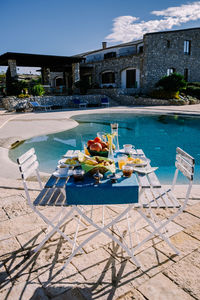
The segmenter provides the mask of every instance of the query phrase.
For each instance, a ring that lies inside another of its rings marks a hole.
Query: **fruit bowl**
[[[110,152],[107,151],[100,151],[90,150],[90,149],[88,146],[87,149],[91,156],[95,156],[108,157],[108,153]]]

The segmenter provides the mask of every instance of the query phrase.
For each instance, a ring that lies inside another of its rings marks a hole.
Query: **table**
[[[58,178],[52,175],[49,179],[44,188],[34,202],[34,206],[60,206],[61,210],[55,218],[48,223],[53,229],[49,232],[45,238],[35,250],[36,253],[55,232],[59,232],[72,246],[72,250],[71,254],[67,259],[63,267],[64,268],[68,265],[76,254],[91,240],[102,233],[123,248],[137,266],[141,266],[134,255],[135,250],[148,240],[146,238],[134,248],[130,231],[130,224],[129,215],[134,207],[143,207],[151,209],[153,207],[166,207],[166,202],[168,207],[178,207],[179,203],[174,199],[170,200],[170,192],[164,193],[160,183],[154,172],[147,175],[143,174],[133,175],[129,178],[124,179],[122,178],[119,182],[112,185],[107,178],[101,184],[95,185],[92,179],[86,176],[85,182],[75,184],[72,178],[65,177],[63,178]],[[79,244],[77,243],[77,239],[79,228],[83,220],[90,225],[94,227],[96,231]],[[72,216],[76,221],[77,227],[73,238],[69,237],[59,229]],[[111,205],[123,205],[122,211],[114,216],[110,216],[110,220],[105,224],[104,212]],[[125,216],[127,220],[127,226],[129,238],[129,245],[125,241],[123,236],[119,231],[117,224]],[[173,250],[175,249],[164,235],[154,225],[145,215],[141,209],[139,213],[155,231],[149,235],[151,237],[156,232],[170,245]],[[93,220],[92,213],[94,205],[102,205],[102,223],[98,224]],[[114,226],[118,232],[118,236],[113,234],[112,227]],[[143,151],[139,149],[136,153],[144,157]],[[51,223],[57,219],[58,222],[56,226]],[[155,192],[154,197],[152,197],[152,191]],[[74,154],[70,150],[69,155]]]

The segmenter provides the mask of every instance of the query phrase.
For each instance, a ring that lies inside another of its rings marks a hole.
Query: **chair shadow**
[[[66,294],[67,300],[77,295],[77,299],[86,299],[88,300],[101,299],[106,296],[108,300],[112,300],[115,295],[116,290],[131,282],[140,278],[150,270],[157,267],[157,264],[146,270],[138,272],[139,268],[133,264],[133,268],[130,272],[125,271],[128,260],[124,255],[123,251],[120,246],[113,241],[109,249],[110,257],[106,261],[103,269],[100,274],[93,279],[86,281],[83,276],[83,281],[73,280],[73,276],[79,273],[79,276],[83,271],[91,269],[87,267],[78,272],[70,275],[63,273],[61,282],[59,276],[64,270],[55,266],[59,259],[59,252],[63,244],[64,239],[60,235],[60,237],[44,247],[43,249],[47,249],[53,245],[56,245],[56,249],[54,255],[53,260],[49,262],[47,260],[45,265],[37,265],[37,262],[40,252],[30,256],[29,254],[33,247],[38,243],[38,239],[43,232],[41,231],[28,241],[23,247],[24,248],[14,252],[9,256],[1,260],[1,266],[5,266],[6,271],[0,273],[0,291],[6,289],[7,293],[3,300],[8,299],[11,292],[14,287],[15,281],[19,282],[21,277],[26,276],[23,287],[19,299],[24,299],[23,296],[29,285],[36,283],[42,286],[36,289],[30,299],[33,300],[44,298],[46,300],[52,298],[52,295]],[[48,279],[43,282],[37,279],[46,272]],[[164,264],[160,262],[157,254],[158,265]],[[16,259],[19,263],[15,264]],[[58,283],[59,287],[54,286]],[[65,225],[62,229],[65,230]],[[156,252],[158,251],[154,248]]]

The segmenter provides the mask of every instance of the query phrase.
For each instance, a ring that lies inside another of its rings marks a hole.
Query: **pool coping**
[[[186,110],[185,105],[184,108],[175,106],[171,107],[162,107],[158,106],[154,107],[126,107],[122,106],[118,107],[102,108],[96,109],[96,108],[80,110],[80,109],[73,110],[69,109],[58,111],[42,112],[22,114],[7,114],[7,117],[3,123],[0,123],[0,137],[1,141],[0,150],[0,178],[19,179],[20,177],[17,164],[10,160],[9,155],[10,145],[17,140],[23,140],[46,134],[50,134],[69,130],[79,125],[75,120],[70,118],[77,115],[87,114],[124,112],[125,113],[129,112],[149,114],[177,115],[181,116],[191,116],[200,117],[200,105],[197,105],[198,109],[194,111]],[[0,116],[5,115],[1,110]],[[50,175],[47,173],[42,173],[42,175]],[[55,126],[51,126],[53,121]],[[21,123],[21,126],[15,126]],[[41,129],[40,133],[37,132]]]

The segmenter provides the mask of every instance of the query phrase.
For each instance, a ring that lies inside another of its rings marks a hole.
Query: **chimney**
[[[107,47],[107,42],[102,42],[102,49],[106,49]]]

